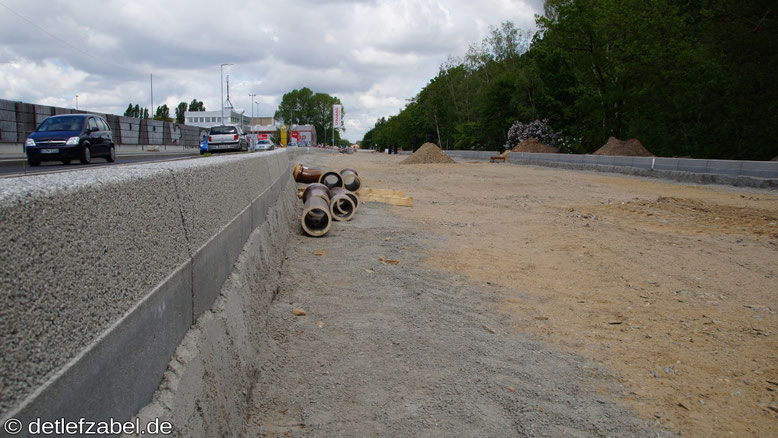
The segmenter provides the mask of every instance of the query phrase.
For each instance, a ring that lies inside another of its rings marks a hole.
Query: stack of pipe
[[[308,168],[299,163],[294,167],[294,181],[310,184],[301,195],[304,205],[301,223],[303,230],[309,235],[315,237],[323,236],[329,230],[332,220],[343,221],[350,221],[361,204],[355,192],[361,187],[361,180],[354,169],[344,169],[339,172],[333,171],[323,172],[317,169]]]

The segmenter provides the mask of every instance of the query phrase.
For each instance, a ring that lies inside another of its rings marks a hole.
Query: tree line
[[[175,109],[175,123],[184,124],[185,122],[185,111],[205,111],[205,107],[202,101],[198,101],[197,99],[193,99],[191,103],[180,102]],[[142,118],[149,119],[149,112],[148,108],[142,108],[137,104],[133,105],[131,102],[123,115],[126,117]],[[153,120],[157,120],[169,122],[173,122],[174,119],[170,117],[170,108],[165,104],[157,107]]]
[[[638,138],[654,155],[705,158],[768,160],[778,155],[778,19],[773,0],[546,0],[543,14],[536,16],[537,33],[522,31],[509,21],[491,28],[490,34],[460,57],[449,58],[430,82],[396,115],[379,119],[363,139],[363,147],[398,145],[406,148],[430,138],[445,149],[501,150],[506,143],[508,130],[516,121],[527,124],[546,119],[563,152],[590,153],[602,146],[610,135],[621,139]]]

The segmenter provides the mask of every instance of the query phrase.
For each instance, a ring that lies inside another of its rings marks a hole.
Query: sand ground
[[[625,390],[614,393],[612,386],[594,379],[591,390],[612,398],[648,423],[685,436],[778,436],[778,273],[778,193],[722,186],[699,186],[609,174],[481,162],[460,161],[455,164],[400,165],[403,156],[359,152],[352,155],[330,154],[303,164],[335,169],[356,168],[367,187],[403,190],[414,199],[414,207],[381,207],[410,232],[427,237],[414,262],[420,268],[460,276],[495,298],[476,302],[485,327],[506,324],[518,335],[527,336],[554,351],[581,357],[611,371]],[[391,258],[403,259],[402,247]],[[314,239],[305,245],[327,245]]]

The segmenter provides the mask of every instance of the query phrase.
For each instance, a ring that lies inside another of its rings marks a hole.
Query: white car
[[[262,140],[258,140],[256,144],[255,145],[254,149],[260,151],[269,151],[274,149],[274,144],[269,140],[264,139]]]

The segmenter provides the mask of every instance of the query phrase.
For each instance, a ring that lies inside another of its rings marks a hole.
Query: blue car
[[[69,164],[73,160],[77,159],[83,164],[91,163],[93,157],[103,157],[109,162],[114,162],[116,155],[116,146],[114,142],[112,132],[106,121],[100,116],[88,114],[70,114],[54,116],[45,119],[31,135],[26,139],[25,148],[27,159],[30,166],[38,166],[43,161],[60,161],[65,164]]]

